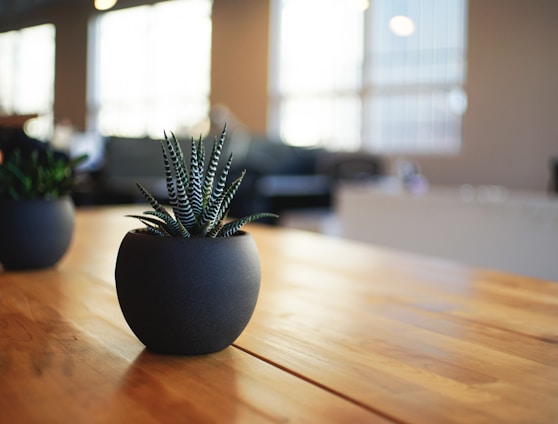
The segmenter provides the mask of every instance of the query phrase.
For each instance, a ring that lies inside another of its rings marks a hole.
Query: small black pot
[[[134,230],[127,233],[120,246],[115,269],[116,286],[119,303],[127,323],[138,338],[149,350],[159,353],[182,355],[196,355],[216,352],[225,348],[234,342],[247,325],[254,311],[260,288],[260,263],[256,243],[246,231],[227,238],[199,238],[161,237]]]
[[[70,196],[52,200],[37,199],[33,200],[0,200],[0,262],[5,270],[30,270],[50,267],[56,264],[66,252],[70,244],[74,228],[75,209]]]

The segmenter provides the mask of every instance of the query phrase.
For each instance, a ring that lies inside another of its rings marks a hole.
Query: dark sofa
[[[222,154],[222,163],[230,152],[234,154],[229,180],[238,177],[244,168],[247,172],[231,206],[230,215],[235,217],[257,212],[274,212],[280,214],[287,209],[330,208],[332,204],[332,190],[339,180],[349,179],[376,178],[384,173],[382,159],[370,154],[330,152],[322,149],[313,149],[291,146],[264,136],[252,134],[247,137],[239,138],[231,137]],[[75,198],[77,205],[94,204],[144,202],[135,184],[137,180],[162,202],[167,200],[159,140],[110,137],[105,140],[104,161],[102,167],[96,171],[76,190]],[[190,139],[183,137],[179,141],[187,158],[190,150]],[[213,139],[206,139],[206,151],[210,151]]]

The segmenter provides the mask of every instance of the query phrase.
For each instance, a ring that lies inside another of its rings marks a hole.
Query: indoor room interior
[[[263,208],[280,214],[277,224],[358,240],[483,267],[503,269],[545,278],[558,279],[556,255],[558,239],[557,171],[558,145],[558,55],[556,51],[558,4],[552,0],[469,0],[462,3],[461,55],[452,66],[463,66],[455,81],[449,77],[435,89],[445,91],[457,123],[442,136],[450,139],[447,144],[391,146],[378,135],[378,116],[367,112],[366,101],[358,111],[358,123],[328,107],[289,111],[279,90],[281,28],[278,16],[281,2],[269,0],[212,0],[209,4],[209,36],[195,41],[196,49],[174,50],[161,59],[161,66],[205,69],[208,78],[203,100],[194,105],[187,122],[170,121],[169,129],[185,139],[203,134],[210,140],[226,121],[238,169],[248,169],[245,185],[230,213],[239,214]],[[97,84],[95,62],[102,47],[116,42],[100,40],[97,21],[102,15],[140,6],[156,7],[157,1],[120,0],[106,11],[96,10],[92,1],[54,0],[4,0],[0,2],[0,35],[49,23],[55,27],[55,50],[52,74],[52,93],[46,110],[35,110],[7,101],[6,86],[0,87],[0,104],[4,115],[37,113],[51,122],[34,125],[38,137],[74,154],[85,151],[90,155],[74,197],[78,207],[99,204],[113,204],[142,201],[133,182],[139,179],[154,190],[161,186],[160,163],[152,157],[158,146],[144,141],[160,137],[153,129],[119,133],[102,127],[102,102],[92,94]],[[313,55],[319,56],[321,41],[310,37],[299,67],[293,65],[301,80]],[[365,18],[365,35],[372,31],[384,12]],[[348,1],[354,9],[371,10],[376,2]],[[419,21],[415,33],[398,37],[408,42],[422,34]],[[328,17],[326,7],[314,13],[316,21]],[[473,247],[480,238],[484,248]],[[334,32],[329,42],[342,36]],[[359,96],[371,89],[361,87]],[[281,121],[289,112],[291,121]],[[394,116],[405,116],[407,108]],[[135,28],[132,20],[126,30]]]
[[[0,0],[0,423],[263,424],[558,424],[558,0]]]

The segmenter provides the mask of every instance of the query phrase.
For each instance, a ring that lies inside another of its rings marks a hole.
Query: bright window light
[[[358,93],[361,82],[361,69],[363,57],[363,8],[354,1],[324,0],[282,0],[273,8],[278,14],[276,24],[275,43],[278,66],[272,82],[271,97],[277,114],[275,118],[276,129],[282,138],[293,144],[302,146],[323,145],[333,148],[343,148],[359,140],[360,108]]]
[[[164,130],[179,134],[188,132],[189,127],[204,119],[209,111],[211,28],[211,0],[178,0],[158,3],[152,6],[143,6],[104,13],[98,20],[95,27],[97,46],[94,60],[96,78],[91,86],[91,126],[96,128],[104,135],[160,138]]]
[[[55,64],[55,27],[51,24],[46,24],[8,32],[0,33],[0,114],[39,114],[38,118],[28,121],[26,129],[29,136],[45,141],[52,135],[53,125],[54,84]]]
[[[465,82],[467,0],[444,2],[437,0],[375,0],[368,3],[351,0],[272,0],[269,132],[290,144],[348,150],[362,149],[379,153],[408,153],[453,154],[461,148],[462,117],[467,105]]]

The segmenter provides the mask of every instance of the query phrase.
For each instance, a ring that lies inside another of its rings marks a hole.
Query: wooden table
[[[558,284],[503,273],[473,270],[454,263],[415,256],[298,231],[254,225],[246,227],[258,242],[262,265],[262,288],[256,311],[249,325],[234,345],[217,354],[197,357],[162,356],[147,352],[131,332],[121,314],[116,297],[113,273],[118,246],[126,231],[139,225],[123,215],[136,210],[129,208],[79,209],[76,232],[70,251],[56,268],[42,271],[9,273],[0,271],[0,423],[181,423],[337,422],[342,423],[554,423],[558,422]]]

